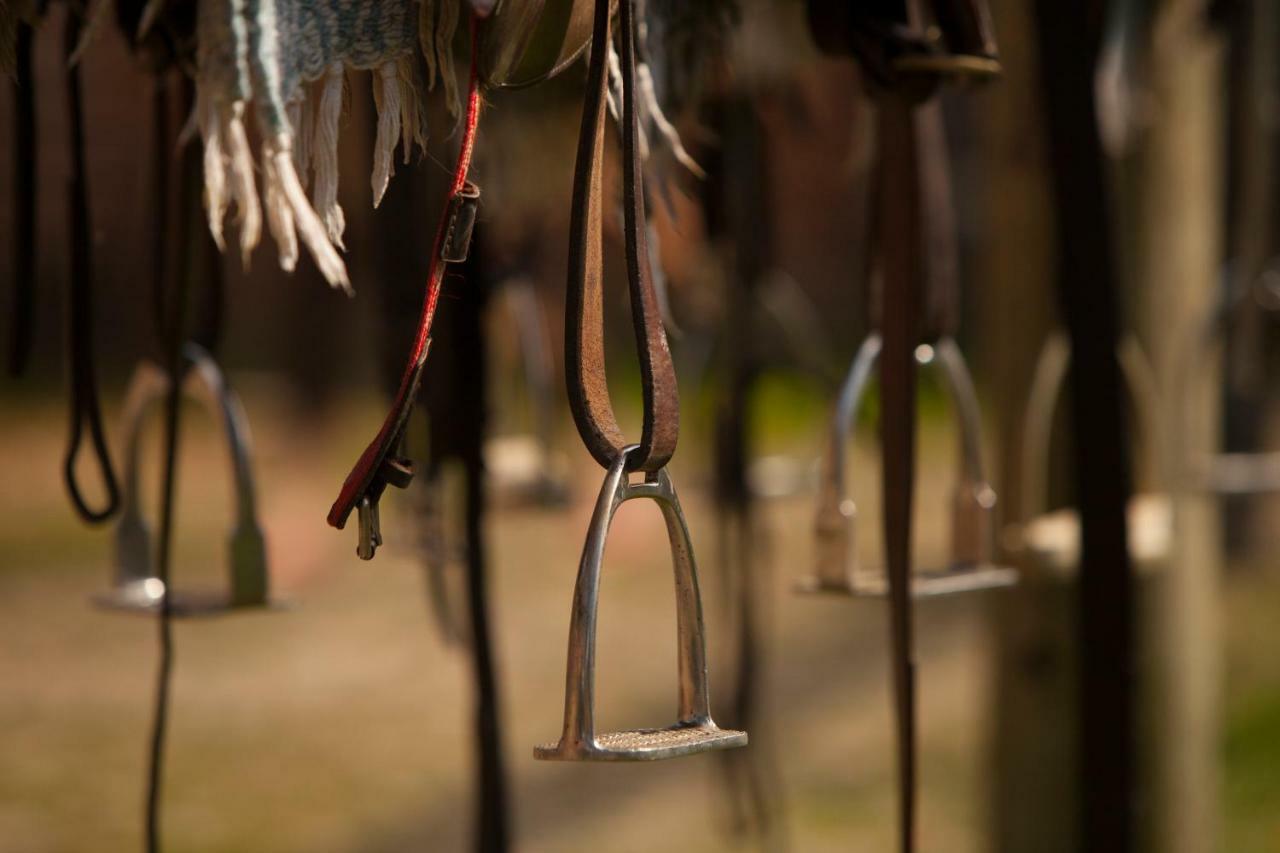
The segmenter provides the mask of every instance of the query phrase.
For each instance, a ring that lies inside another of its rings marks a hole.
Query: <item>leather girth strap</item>
[[[601,467],[609,468],[628,444],[617,422],[609,396],[603,337],[603,236],[604,196],[602,185],[611,0],[596,0],[590,60],[573,186],[566,298],[566,379],[571,411],[585,446]],[[631,469],[654,473],[666,464],[676,448],[679,426],[678,392],[675,373],[648,264],[637,98],[635,0],[620,0],[619,9],[623,95],[621,119],[625,256],[633,327],[641,373],[644,421],[638,450],[631,455]]]
[[[465,260],[471,227],[474,223],[480,192],[468,179],[480,110],[480,95],[476,55],[476,20],[472,18],[472,58],[466,118],[452,185],[434,239],[426,292],[414,342],[392,405],[379,431],[349,473],[327,516],[328,524],[342,530],[353,509],[360,507],[376,516],[376,505],[387,485],[406,487],[413,477],[412,462],[399,456],[399,445],[416,397],[430,345],[430,333],[447,265]],[[360,557],[370,559],[381,540],[375,522],[371,536],[362,535]]]

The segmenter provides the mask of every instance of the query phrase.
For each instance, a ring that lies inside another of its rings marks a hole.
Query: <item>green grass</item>
[[[1280,686],[1274,686],[1234,703],[1228,714],[1222,748],[1226,780],[1224,802],[1226,833],[1225,849],[1237,853],[1272,851],[1280,849]]]

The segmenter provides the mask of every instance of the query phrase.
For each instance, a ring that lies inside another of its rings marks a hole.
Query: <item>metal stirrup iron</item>
[[[993,76],[1000,68],[986,4],[980,0],[903,0],[872,5],[842,0],[808,0],[810,27],[823,50],[853,55],[859,62],[877,106],[876,232],[873,241],[882,282],[879,354],[864,346],[863,365],[856,365],[845,394],[856,405],[858,372],[870,374],[870,361],[878,358],[880,374],[883,524],[886,564],[883,586],[889,598],[892,682],[898,769],[898,849],[910,853],[916,849],[916,681],[911,598],[923,590],[912,570],[911,536],[914,499],[917,361],[920,344],[937,344],[952,334],[955,321],[954,238],[937,106],[926,106],[943,83]],[[954,394],[960,385],[956,364],[944,364]],[[967,406],[963,390],[956,402],[961,410]],[[832,585],[850,587],[841,576]]]
[[[538,759],[622,761],[653,760],[746,745],[746,733],[719,729],[710,716],[708,678],[701,603],[690,538],[677,495],[665,467],[675,449],[678,433],[678,396],[675,375],[648,266],[636,100],[635,11],[632,0],[618,2],[624,89],[622,116],[625,244],[633,323],[641,369],[644,406],[642,440],[637,444],[625,442],[609,400],[603,348],[602,276],[602,175],[607,61],[610,36],[611,0],[597,0],[586,94],[574,178],[566,310],[566,373],[571,407],[577,428],[588,450],[608,472],[595,509],[580,562],[571,620],[567,669],[564,725],[559,742],[535,748]],[[594,716],[595,637],[600,572],[610,523],[623,501],[644,497],[659,503],[667,526],[675,572],[680,690],[677,721],[665,728],[597,734]],[[628,472],[644,472],[643,482],[629,483]]]
[[[952,403],[959,440],[960,467],[953,495],[951,526],[951,551],[946,566],[913,572],[910,592],[915,599],[1011,586],[1018,580],[1014,569],[993,564],[992,552],[996,495],[986,478],[982,455],[980,411],[971,378],[959,349],[950,335],[916,349],[917,364],[937,367]],[[837,401],[824,456],[816,521],[816,573],[797,584],[797,591],[863,597],[884,597],[889,593],[885,572],[859,569],[855,547],[857,508],[848,493],[845,472],[846,448],[852,439],[881,347],[880,335],[872,332],[861,345]]]
[[[237,610],[272,606],[264,536],[257,518],[255,489],[251,464],[251,441],[245,413],[214,359],[198,345],[188,343],[184,354],[191,368],[184,381],[184,391],[197,399],[220,423],[231,458],[236,518],[228,540],[229,586],[225,591],[196,591],[168,590],[157,572],[153,554],[151,533],[140,508],[139,447],[146,414],[168,394],[171,382],[163,369],[147,360],[137,367],[127,395],[123,420],[125,440],[123,506],[116,528],[116,568],[112,590],[95,598],[95,602],[109,609],[151,612],[158,610],[167,593],[174,616],[203,616]]]

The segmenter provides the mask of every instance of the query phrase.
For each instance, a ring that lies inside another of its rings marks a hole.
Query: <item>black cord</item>
[[[64,480],[74,507],[84,521],[93,524],[105,522],[115,515],[120,505],[120,493],[104,432],[93,359],[92,314],[92,255],[87,188],[83,109],[79,64],[68,67],[67,82],[72,172],[69,194],[71,253],[68,338],[71,381],[70,435],[63,466]],[[90,507],[81,490],[75,469],[86,423],[89,430],[94,455],[107,496],[102,508]],[[82,21],[75,10],[68,10],[64,33],[64,54],[69,61],[80,40]]]
[[[156,578],[164,585],[158,616],[159,652],[150,747],[146,811],[146,848],[149,853],[160,851],[161,794],[173,664],[175,654],[172,627],[173,603],[171,579],[172,543],[175,511],[176,463],[180,432],[180,419],[184,365],[183,354],[184,332],[192,276],[186,259],[198,233],[200,166],[199,149],[190,145],[182,154],[176,196],[164,200],[174,215],[165,217],[163,221],[175,223],[175,232],[163,228],[155,237],[166,245],[154,256],[163,261],[173,292],[167,301],[162,290],[156,290],[156,316],[162,318],[160,334],[169,383],[165,409],[164,456]],[[164,143],[154,160],[157,171],[170,169],[173,137],[166,108],[169,102],[158,94],[155,103],[156,139]],[[191,109],[191,82],[183,80],[184,103],[180,105],[183,115]],[[171,182],[157,175],[157,186],[169,186]]]

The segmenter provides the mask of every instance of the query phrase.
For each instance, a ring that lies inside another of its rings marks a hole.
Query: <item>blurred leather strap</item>
[[[916,721],[915,676],[911,600],[911,528],[915,465],[916,383],[915,349],[920,341],[924,277],[918,140],[914,100],[896,92],[885,92],[878,103],[877,245],[884,290],[880,368],[883,522],[890,605],[892,672],[898,753],[900,849],[906,853],[914,850],[916,786]]]
[[[596,0],[590,60],[573,186],[566,298],[566,381],[570,405],[578,431],[589,452],[602,467],[609,468],[629,443],[619,427],[609,396],[603,338],[603,233],[604,197],[602,179],[610,25],[610,0]],[[669,461],[676,447],[679,428],[678,391],[674,369],[648,264],[637,99],[635,17],[634,0],[618,2],[623,86],[621,117],[625,257],[633,328],[641,374],[643,417],[639,448],[630,455],[629,470],[658,471]]]
[[[923,208],[921,235],[925,269],[924,278],[922,341],[934,341],[941,337],[953,336],[958,329],[960,306],[958,234],[950,164],[941,104],[936,98],[916,108],[913,132],[918,152],[918,190]]]

